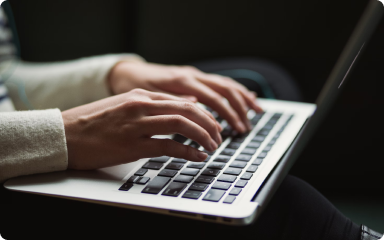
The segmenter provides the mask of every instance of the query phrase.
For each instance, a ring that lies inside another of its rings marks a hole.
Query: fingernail
[[[208,157],[208,154],[204,152],[199,151],[198,154],[198,158],[203,161]]]
[[[246,130],[246,129],[243,123],[239,121],[238,123],[237,121],[237,126],[240,130],[240,132],[245,132]]]
[[[222,142],[222,139],[220,134],[217,134],[216,138],[216,142],[218,143],[219,146]]]
[[[211,149],[212,151],[216,150],[218,146],[216,142],[213,140],[211,142]]]

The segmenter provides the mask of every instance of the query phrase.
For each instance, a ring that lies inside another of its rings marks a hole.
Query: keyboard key
[[[203,162],[191,162],[191,164],[190,162],[188,166],[187,164],[187,168],[191,168],[202,169],[205,165],[205,163]]]
[[[205,169],[201,174],[201,175],[216,176],[220,173],[220,170],[214,169]]]
[[[263,142],[265,138],[264,136],[255,136],[252,141],[259,142]]]
[[[224,199],[223,203],[232,204],[233,202],[236,198],[237,197],[229,195]]]
[[[241,143],[236,142],[232,142],[226,147],[229,148],[234,149],[238,149],[241,145]]]
[[[169,169],[180,170],[184,165],[185,164],[172,162],[170,163],[164,168]]]
[[[241,153],[241,154],[245,154],[252,155],[256,153],[256,149],[252,148],[244,148]]]
[[[185,137],[179,134],[175,134],[174,138],[172,139],[175,141],[180,143],[184,143],[188,138]]]
[[[158,175],[158,176],[173,177],[177,174],[178,171],[177,170],[163,169]]]
[[[269,145],[274,145],[276,141],[276,139],[272,139],[269,143]]]
[[[208,188],[209,184],[200,183],[196,183],[196,182],[194,183],[190,186],[188,190],[204,191]]]
[[[162,156],[160,157],[152,158],[148,161],[151,162],[159,162],[164,163],[166,162],[171,158],[167,156]]]
[[[140,179],[135,183],[139,184],[144,185],[151,179],[148,177],[140,177]]]
[[[223,174],[217,179],[218,181],[229,182],[231,183],[235,182],[235,181],[237,177],[232,175]]]
[[[209,164],[207,168],[216,169],[223,169],[225,167],[225,163],[215,162],[213,162]]]
[[[242,169],[236,168],[227,168],[224,172],[224,174],[236,175],[237,176],[241,173]]]
[[[232,188],[230,192],[229,191],[229,195],[235,195],[235,196],[239,195],[239,194],[242,190],[242,188]]]
[[[183,170],[183,172],[182,170],[180,174],[194,176],[196,176],[199,172],[201,170],[197,169],[187,168]]]
[[[187,190],[182,197],[182,198],[197,199],[202,195],[202,192]]]
[[[231,187],[231,183],[221,182],[215,182],[212,186],[213,189],[218,189],[227,190]]]
[[[247,164],[247,162],[241,161],[233,161],[229,166],[229,167],[240,168],[244,168]]]
[[[260,131],[259,129],[259,133],[258,131],[257,136],[267,136],[269,134],[270,130],[261,129]]]
[[[244,142],[245,138],[234,138],[233,137],[232,142],[240,143]]]
[[[179,158],[175,158],[170,162],[180,163],[184,163],[189,162],[187,160]]]
[[[229,156],[223,155],[219,155],[212,161],[217,162],[221,162],[226,163],[232,158]]]
[[[253,161],[252,165],[260,165],[263,161],[263,159],[261,158],[257,158]]]
[[[238,180],[235,185],[235,187],[240,187],[241,188],[245,187],[248,182],[249,181],[243,180]]]
[[[236,158],[236,160],[240,161],[244,161],[248,162],[250,159],[251,161],[252,155],[243,154],[239,154]]]
[[[208,162],[210,160],[211,156],[209,154],[206,159],[205,158],[204,162]]]
[[[270,151],[272,147],[271,145],[267,145],[263,150],[264,151]]]
[[[200,146],[197,142],[193,141],[188,145],[194,148],[198,149]]]
[[[172,196],[176,197],[184,190],[187,185],[186,183],[174,182],[173,182],[164,190],[165,191],[161,194],[167,196]]]
[[[205,183],[209,184],[212,183],[215,178],[210,176],[200,176],[194,181],[196,182]]]
[[[156,170],[158,170],[162,168],[164,164],[159,162],[148,162],[146,163],[141,167],[144,168]]]
[[[251,165],[251,167],[250,165],[246,171],[249,172],[253,173],[256,172],[257,168],[258,170],[258,166],[256,165]]]
[[[121,191],[127,191],[134,185],[131,183],[125,183],[118,189]]]
[[[243,174],[240,178],[243,180],[250,180],[253,175],[252,173],[247,172]]]
[[[250,142],[249,144],[248,142],[247,148],[255,148],[256,149],[260,147],[261,143],[259,142]]]
[[[176,182],[180,182],[189,183],[194,179],[193,176],[179,175],[173,180]]]
[[[221,190],[214,189],[210,189],[204,197],[203,200],[208,201],[218,202],[222,197],[225,193],[225,191]]]
[[[138,176],[132,176],[125,182],[130,183],[134,183],[138,180],[139,180],[140,177]]]
[[[140,169],[136,171],[134,175],[141,176],[145,175],[148,171],[148,169],[146,169],[140,168]]]
[[[142,191],[142,193],[157,194],[168,184],[171,179],[171,178],[168,177],[156,176],[149,183]]]
[[[265,151],[261,152],[258,156],[258,158],[265,158],[267,156],[268,152],[263,152]]]
[[[212,151],[209,151],[205,149],[203,151],[209,155],[213,155],[216,151],[217,150],[210,152]]]
[[[220,153],[222,154],[230,156],[233,156],[235,154],[236,150],[234,149],[227,148],[225,149]]]

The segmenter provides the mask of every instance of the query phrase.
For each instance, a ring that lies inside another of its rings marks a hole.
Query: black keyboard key
[[[263,142],[265,138],[264,136],[255,136],[252,141],[259,142]]]
[[[141,176],[145,175],[148,171],[148,169],[146,169],[140,168],[140,169],[136,171],[134,175]]]
[[[213,189],[218,189],[227,190],[231,187],[231,183],[222,182],[218,182],[216,181],[212,186]]]
[[[274,126],[276,124],[268,123],[262,128],[266,130],[271,130]]]
[[[178,175],[174,180],[176,182],[190,183],[194,178],[193,176],[182,175]]]
[[[245,138],[234,138],[233,137],[232,142],[240,143],[244,142]]]
[[[212,161],[217,162],[227,163],[231,158],[230,156],[223,155],[219,155]]]
[[[185,164],[181,163],[172,162],[170,163],[164,168],[169,169],[180,170],[184,165]]]
[[[241,153],[241,154],[245,154],[252,155],[256,153],[256,149],[252,148],[244,148]]]
[[[205,149],[203,151],[209,155],[213,155],[216,151],[217,150],[210,152],[212,151],[209,151]]]
[[[257,158],[253,161],[252,165],[260,165],[263,161],[263,159],[261,158]]]
[[[250,142],[249,144],[248,142],[247,148],[255,148],[256,149],[260,147],[261,143],[259,142]]]
[[[197,199],[202,195],[202,192],[188,190],[183,194],[182,198]]]
[[[142,191],[142,193],[158,194],[169,182],[172,179],[168,177],[156,176],[149,183]]]
[[[213,176],[217,176],[220,172],[220,170],[214,169],[206,169],[200,174],[202,175]]]
[[[232,204],[236,198],[235,196],[229,195],[223,200],[223,203]]]
[[[270,151],[272,147],[271,145],[267,145],[263,150],[264,151]]]
[[[190,146],[197,149],[200,147],[200,144],[196,143],[198,142],[193,141],[188,145]]]
[[[140,177],[140,179],[135,183],[139,184],[144,185],[151,179],[148,177]]]
[[[267,156],[268,152],[263,152],[265,151],[261,152],[258,156],[258,158],[265,158]]]
[[[180,174],[194,176],[196,176],[199,172],[201,170],[197,169],[187,168],[183,170],[183,172],[182,170]]]
[[[210,176],[200,176],[194,181],[196,182],[205,183],[209,184],[212,183],[215,178]]]
[[[238,180],[235,185],[235,187],[240,187],[241,188],[245,187],[248,182],[249,181],[243,180]]]
[[[152,158],[148,161],[151,162],[159,162],[164,163],[166,162],[171,158],[167,156],[162,156],[160,157]]]
[[[269,145],[274,145],[276,141],[276,139],[272,139],[269,143]]]
[[[236,175],[237,176],[241,173],[242,169],[236,168],[227,168],[224,172],[224,174]]]
[[[234,149],[227,148],[223,150],[220,154],[231,156],[233,156],[235,154],[236,150]]]
[[[172,139],[175,141],[180,143],[184,143],[188,138],[185,137],[179,134],[175,134],[174,138]]]
[[[247,162],[241,161],[233,161],[229,166],[229,167],[240,168],[244,168],[247,164]]]
[[[247,172],[243,174],[240,178],[240,179],[245,180],[250,180],[253,175],[252,173]]]
[[[235,195],[235,196],[239,195],[242,190],[242,188],[232,188],[230,192],[229,191],[229,195]]]
[[[274,118],[279,119],[282,115],[282,113],[276,113],[271,117]]]
[[[159,162],[148,162],[141,167],[143,168],[151,169],[155,170],[158,170],[162,168],[164,164]]]
[[[248,162],[250,159],[251,161],[252,155],[243,154],[239,154],[236,158],[236,160],[240,161],[244,161]]]
[[[169,184],[167,188],[166,188],[162,194],[163,195],[168,196],[172,196],[176,197],[184,190],[187,185],[186,183],[175,182],[171,182],[173,183]]]
[[[225,193],[225,191],[221,190],[214,189],[210,189],[204,197],[203,200],[208,201],[218,202],[222,197]]]
[[[191,168],[202,169],[205,165],[205,163],[203,162],[192,162],[188,164],[187,167],[187,168]]]
[[[207,168],[216,169],[223,169],[225,167],[225,163],[217,162],[213,162],[209,164]]]
[[[188,190],[204,191],[208,188],[209,184],[200,183],[196,183],[196,182],[194,183],[190,186]]]
[[[173,177],[176,175],[178,171],[176,170],[167,169],[163,169],[158,175],[158,176]]]
[[[127,191],[134,185],[131,183],[125,183],[118,189],[121,191]]]
[[[132,176],[125,182],[130,183],[134,183],[139,180],[140,177],[138,176]]]
[[[223,174],[216,180],[220,181],[234,183],[237,178],[236,176],[232,175]]]
[[[170,162],[180,163],[184,163],[189,162],[187,160],[179,158],[175,158]]]
[[[260,131],[259,129],[259,133],[258,131],[257,136],[267,136],[269,134],[270,130],[261,129]]]
[[[226,147],[229,148],[234,149],[238,149],[241,145],[241,143],[236,142],[232,142]]]
[[[246,171],[249,172],[253,173],[256,172],[257,168],[258,170],[258,166],[256,165],[251,165],[251,167],[250,165]]]

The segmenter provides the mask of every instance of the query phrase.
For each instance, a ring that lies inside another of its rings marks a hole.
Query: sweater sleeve
[[[0,183],[10,178],[22,175],[59,171],[67,169],[67,151],[64,127],[60,109],[52,109],[48,110],[23,111],[15,112],[0,112]]]
[[[106,80],[110,70],[117,63],[123,61],[144,61],[140,56],[133,54],[111,54],[107,55],[90,57],[70,61],[54,63],[32,63],[18,62],[12,75],[6,83],[10,97],[17,110],[26,110],[30,104],[33,109],[38,109],[59,108],[61,111],[74,107],[101,99],[110,96]]]

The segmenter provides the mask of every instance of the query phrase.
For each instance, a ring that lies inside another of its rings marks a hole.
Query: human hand
[[[135,161],[142,158],[155,157],[164,155],[194,161],[202,161],[207,158],[207,154],[189,146],[184,145],[169,139],[158,139],[150,138],[154,135],[162,135],[178,133],[197,142],[209,151],[214,151],[222,141],[220,134],[221,127],[210,113],[188,100],[163,93],[155,93],[140,89],[136,89],[129,92],[111,97],[62,112],[68,151],[68,168],[81,170],[94,169],[126,163]]]
[[[170,66],[140,62],[119,62],[111,71],[108,80],[111,91],[116,94],[129,91],[135,88],[142,88],[151,91],[180,95],[191,100],[200,102],[205,104],[213,109],[229,123],[233,128],[239,132],[243,132],[247,130],[251,130],[251,126],[247,116],[248,107],[258,112],[263,111],[256,103],[256,94],[248,90],[243,86],[230,78],[214,74],[208,74],[190,66]],[[226,104],[223,100],[223,97],[227,99],[230,105]]]

